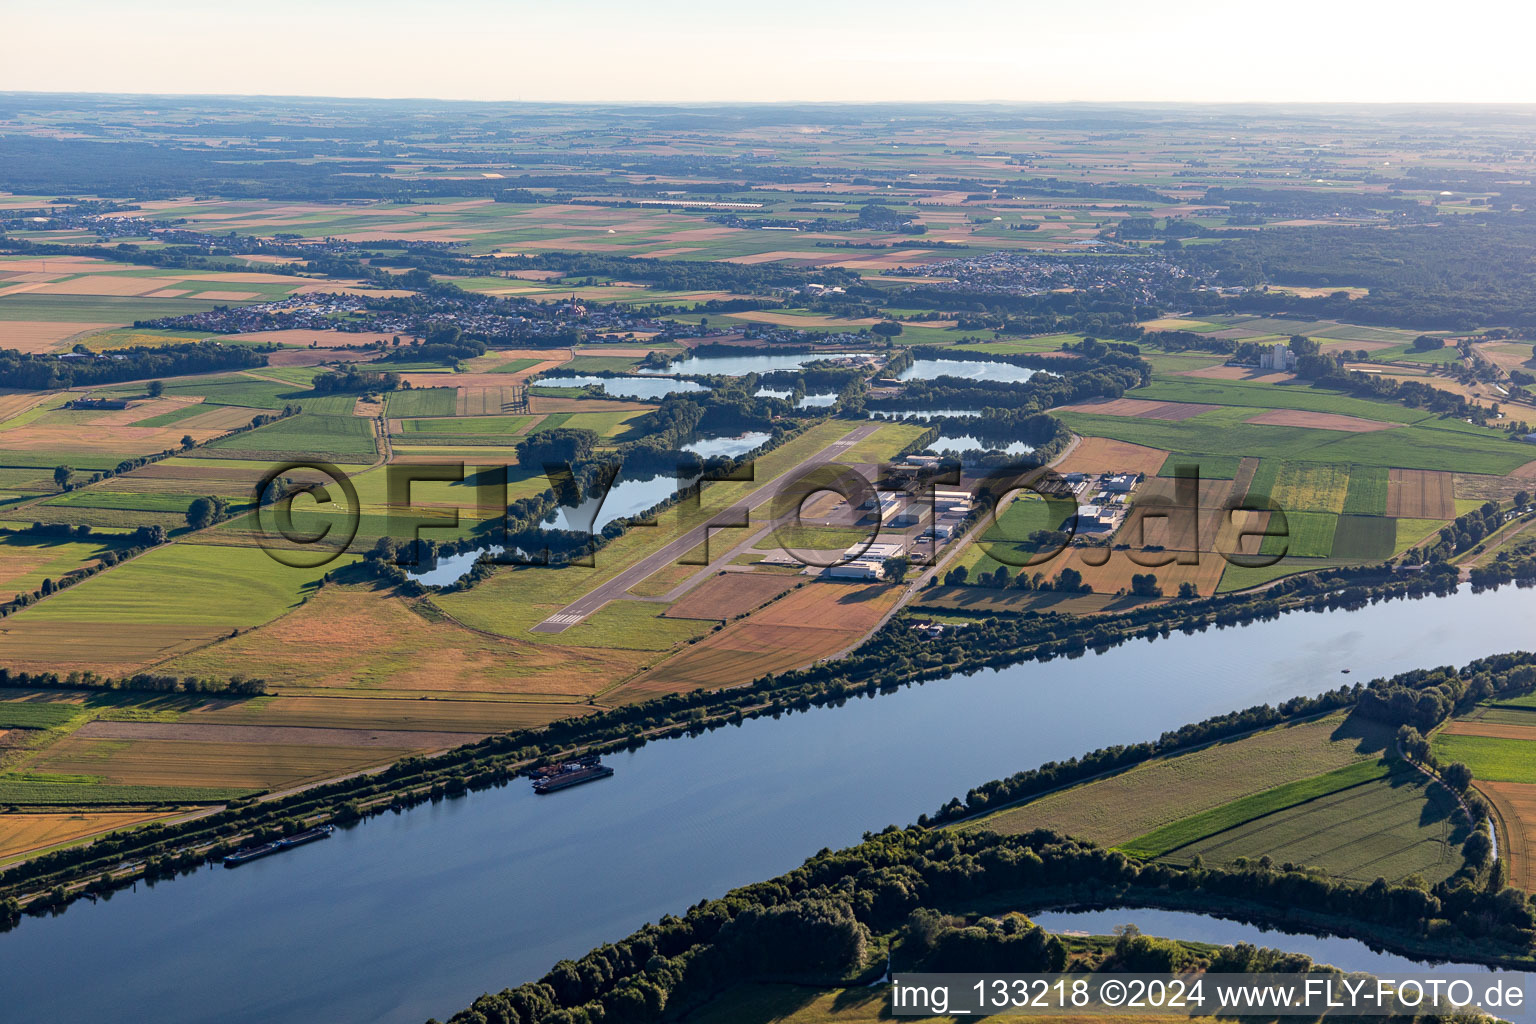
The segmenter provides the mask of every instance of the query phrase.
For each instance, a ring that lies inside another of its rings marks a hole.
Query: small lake
[[[657,505],[674,495],[680,488],[697,479],[695,475],[681,479],[673,473],[641,478],[625,478],[622,473],[605,495],[591,495],[578,506],[558,506],[555,515],[555,521],[543,523],[543,528],[599,533],[607,525],[618,519],[633,516]]]
[[[478,558],[487,551],[499,555],[506,549],[500,545],[491,545],[452,555],[438,557],[435,567],[427,571],[416,573],[406,572],[409,578],[424,585],[445,586],[452,584],[469,572]]]
[[[1081,933],[1091,935],[1113,935],[1117,926],[1132,924],[1148,935],[1221,945],[1234,945],[1241,942],[1308,955],[1317,963],[1327,963],[1345,970],[1378,973],[1411,973],[1422,970],[1427,963],[1444,964],[1452,969],[1479,973],[1490,972],[1492,968],[1474,964],[1456,964],[1441,960],[1423,961],[1379,950],[1358,939],[1338,936],[1323,936],[1273,926],[1252,924],[1202,913],[1151,908],[1126,907],[1122,908],[1085,910],[1048,910],[1026,915],[1048,931]]]
[[[639,373],[663,373],[687,375],[710,375],[743,376],[749,373],[765,373],[774,371],[799,369],[813,363],[864,356],[868,353],[821,352],[817,353],[747,353],[741,354],[719,354],[691,355],[682,360],[671,363],[665,370],[639,369]]]
[[[976,360],[938,359],[919,359],[898,375],[898,380],[931,380],[941,376],[948,376],[967,379],[1019,383],[1025,382],[1040,371],[1007,363]]]
[[[1023,455],[1034,451],[1034,447],[1023,442],[1012,442],[1001,446],[966,435],[941,435],[927,446],[929,450],[939,453],[958,453],[972,450],[1001,451],[1010,455]]]
[[[702,458],[724,457],[735,458],[745,454],[767,442],[772,436],[769,432],[746,432],[738,437],[728,437],[698,438],[682,445],[682,450],[694,453]]]
[[[837,393],[826,393],[824,394],[806,394],[795,404],[796,408],[830,407],[837,401]],[[760,388],[754,395],[762,397],[773,397],[788,400],[793,393],[788,390],[778,390],[767,388]]]
[[[1220,945],[1243,943],[1307,955],[1316,963],[1331,965],[1347,972],[1360,972],[1383,976],[1414,976],[1426,978],[1460,974],[1488,975],[1490,983],[1497,974],[1511,982],[1522,976],[1515,972],[1498,971],[1483,965],[1442,960],[1420,960],[1380,950],[1361,940],[1341,936],[1319,935],[1283,927],[1257,925],[1196,912],[1127,907],[1103,910],[1051,910],[1027,915],[1047,931],[1112,936],[1118,926],[1132,924],[1147,935]],[[1502,1018],[1518,1022],[1536,1021],[1536,1010],[1529,1006],[1513,1011],[1504,1009]]]
[[[968,409],[905,410],[893,410],[879,409],[868,412],[869,418],[926,419],[932,419],[945,417],[972,418],[983,415],[982,410]]]
[[[608,394],[616,397],[647,400],[658,400],[670,394],[699,392],[707,390],[704,386],[694,381],[669,379],[664,377],[602,377],[590,375],[565,375],[543,378],[533,383],[530,387],[582,387],[590,385],[601,385]]]
[[[430,1016],[445,1019],[483,993],[537,978],[552,965],[707,897],[790,870],[821,847],[841,848],[890,823],[906,824],[979,783],[1111,744],[1137,742],[1208,716],[1419,667],[1461,663],[1490,653],[1531,648],[1536,591],[1510,588],[1479,594],[1465,588],[1450,597],[1380,603],[1355,610],[1289,613],[1273,621],[1125,644],[1100,654],[979,670],[895,692],[659,742],[610,758],[616,776],[552,796],[537,797],[525,781],[368,820],[329,839],[231,870],[211,868],[48,918],[29,918],[0,940],[0,1000],[9,1019],[136,1022],[376,1022],[416,1024]],[[1344,966],[1342,954],[1317,957]]]

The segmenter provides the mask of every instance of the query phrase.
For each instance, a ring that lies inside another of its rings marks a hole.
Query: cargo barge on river
[[[327,824],[312,828],[294,835],[256,846],[241,849],[225,857],[223,862],[226,867],[233,867],[288,849],[329,837],[335,831],[335,826]]]
[[[584,783],[612,776],[615,770],[601,763],[598,755],[588,755],[578,759],[539,769],[534,772],[532,784],[535,793],[546,794]]]

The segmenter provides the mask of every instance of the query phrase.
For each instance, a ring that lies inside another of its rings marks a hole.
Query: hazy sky
[[[533,3],[515,0],[270,0],[235,4],[232,0],[4,0],[7,45],[0,61],[0,90],[211,93],[531,100],[817,100],[1536,101],[1529,43],[1536,16],[1532,3],[1305,0],[1274,4],[1240,0],[1097,0],[1081,3],[1028,0],[780,0],[768,3],[590,0]]]

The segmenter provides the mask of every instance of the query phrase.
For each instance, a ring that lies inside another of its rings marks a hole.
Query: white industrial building
[[[1297,365],[1297,358],[1293,350],[1286,343],[1276,343],[1260,354],[1259,365],[1261,369],[1284,372],[1293,372]]]
[[[853,561],[836,564],[825,569],[821,575],[830,578],[876,580],[883,578],[884,572],[883,562],[867,559],[858,559]]]

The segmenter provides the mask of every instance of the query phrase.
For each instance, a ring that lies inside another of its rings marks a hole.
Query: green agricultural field
[[[212,377],[170,382],[165,385],[165,395],[179,397],[202,396],[205,404],[235,406],[264,410],[278,410],[289,404],[302,402],[308,390],[286,383],[237,375]],[[134,395],[143,393],[142,386],[117,387],[113,392]]]
[[[352,416],[358,401],[358,395],[342,394],[314,395],[306,393],[296,398],[296,401],[305,413],[344,416]]]
[[[1195,466],[1200,479],[1230,480],[1235,478],[1241,461],[1238,456],[1222,456],[1175,453],[1168,456],[1157,474],[1166,477],[1173,477],[1186,475],[1179,471],[1184,467]]]
[[[44,506],[51,507],[113,509],[127,511],[184,513],[191,501],[202,495],[183,493],[141,492],[123,492],[106,489],[99,486],[80,489],[47,501]]]
[[[1119,773],[1042,796],[1029,802],[997,812],[960,827],[988,829],[1003,833],[1024,833],[1036,828],[1052,828],[1073,836],[1112,845],[1126,842],[1199,813],[1210,811],[1234,801],[1362,762],[1373,764],[1390,743],[1391,730],[1375,723],[1353,720],[1339,712],[1313,721],[1266,730],[1234,740],[1212,744],[1184,754],[1152,760]]]
[[[408,436],[417,434],[446,436],[467,435],[514,435],[522,433],[535,418],[529,414],[508,416],[476,417],[459,417],[451,419],[406,419],[401,422],[401,435]]]
[[[1421,519],[1400,518],[1395,520],[1395,540],[1393,554],[1399,554],[1422,543],[1441,529],[1448,521]]]
[[[1341,560],[1379,561],[1389,558],[1395,553],[1397,520],[1377,516],[1341,515],[1338,519],[1332,542],[1332,557]]]
[[[1386,514],[1389,473],[1387,467],[1371,466],[1353,466],[1350,470],[1348,488],[1341,511],[1345,514],[1367,516],[1381,516]]]
[[[1467,833],[1451,821],[1457,806],[1439,785],[1431,787],[1412,768],[1398,767],[1387,776],[1337,791],[1258,818],[1180,848],[1166,859],[1185,864],[1198,855],[1208,864],[1227,864],[1239,856],[1254,859],[1268,854],[1277,863],[1290,862],[1323,868],[1331,875],[1365,884],[1381,876],[1395,882],[1415,873],[1433,884],[1453,874],[1463,864],[1459,849]]]
[[[1059,334],[1026,338],[1007,338],[997,341],[984,341],[965,339],[951,346],[954,352],[965,352],[969,351],[1002,354],[1033,353],[1056,351],[1060,349],[1064,343],[1080,343],[1083,336],[1074,334]],[[900,340],[906,340],[905,332]]]
[[[220,439],[209,444],[202,450],[228,454],[246,452],[252,458],[264,459],[289,455],[324,457],[339,461],[372,460],[377,454],[371,421],[361,417],[325,415],[304,412],[256,429]]]
[[[386,399],[386,414],[393,418],[435,417],[450,417],[455,415],[457,408],[457,389],[445,387],[441,388],[419,388],[390,392]]]
[[[1374,362],[1401,362],[1432,365],[1446,365],[1459,362],[1461,358],[1459,349],[1453,345],[1425,351],[1415,351],[1409,343],[1369,352],[1369,359]]]
[[[671,605],[658,602],[619,600],[610,603],[558,635],[558,643],[571,646],[651,651],[664,651],[708,633],[712,624],[705,620],[663,618],[663,614]]]
[[[0,774],[0,804],[26,806],[170,805],[220,803],[249,794],[252,790],[205,787],[112,785],[97,783],[54,782],[14,780]]]
[[[1331,772],[1279,786],[1166,825],[1120,846],[1124,852],[1145,859],[1155,859],[1202,839],[1206,839],[1269,814],[1358,785],[1386,777],[1392,769],[1386,760],[1358,762]]]
[[[1433,420],[1392,429],[1361,433],[1301,427],[1246,423],[1255,413],[1252,408],[1221,408],[1180,421],[1163,421],[1056,410],[1056,414],[1075,432],[1175,451],[1234,457],[1248,456],[1291,460],[1504,475],[1530,460],[1530,451],[1497,432],[1453,421]],[[1127,394],[1135,398],[1152,397],[1140,389]]]
[[[1440,732],[1431,739],[1434,756],[1441,762],[1461,762],[1467,765],[1476,779],[1497,782],[1536,783],[1536,742],[1510,738],[1463,735],[1449,735]]]
[[[82,705],[51,702],[45,703],[12,701],[0,701],[0,729],[16,728],[42,730],[65,725],[84,715],[86,710]]]
[[[1536,727],[1536,705],[1522,705],[1503,701],[1489,702],[1479,706],[1466,716],[1460,716],[1462,720],[1474,721],[1497,724],[1517,725],[1527,727]]]
[[[590,355],[579,355],[558,367],[563,372],[581,373],[602,372],[626,372],[634,370],[637,362],[634,357],[625,357]],[[527,367],[519,366],[512,370],[508,370],[498,367],[493,372],[513,372]],[[534,366],[539,360],[516,360],[515,363],[524,363]]]
[[[136,422],[132,426],[139,427],[157,427],[168,426],[189,418],[208,412],[208,408],[198,403],[193,403],[180,408]]]
[[[646,412],[627,410],[612,412],[581,412],[566,414],[557,414],[568,417],[560,424],[569,428],[594,430],[605,440],[623,441],[637,439],[626,435],[634,433],[636,421],[645,416]],[[537,430],[550,429],[547,420],[538,425]]]
[[[297,569],[283,566],[257,547],[228,547],[179,543],[163,546],[13,614],[7,622],[41,621],[116,624],[124,628],[139,624],[167,624],[206,627],[246,628],[261,624],[298,605],[328,569],[339,569],[354,560],[347,555],[320,569]]]
[[[1184,377],[1171,378],[1157,377],[1148,385],[1130,393],[1129,397],[1245,408],[1249,409],[1247,416],[1256,415],[1258,410],[1284,409],[1337,414],[1378,421],[1411,424],[1433,418],[1433,414],[1424,410],[1410,409],[1396,403],[1357,398],[1335,390],[1298,383],[1278,384],[1238,381],[1212,380]]]
[[[1276,536],[1273,531],[1279,527],[1271,520],[1270,533],[1261,543],[1261,553],[1268,555],[1284,554],[1301,558],[1328,558],[1332,554],[1336,529],[1340,516],[1324,513],[1292,512],[1286,509],[1288,536]]]
[[[954,564],[963,564],[972,575],[1006,566],[1011,576],[1029,567],[1028,572],[1049,571],[1050,551],[1036,552],[1025,541],[1034,532],[1042,530],[1054,531],[1061,528],[1061,513],[1074,514],[1075,510],[1064,509],[1059,501],[1048,502],[1035,496],[1026,496],[1009,502],[994,520],[987,521],[970,545]]]
[[[127,325],[138,321],[210,311],[219,305],[243,305],[247,303],[176,298],[154,299],[138,297],[24,293],[0,296],[0,321],[53,321]]]

